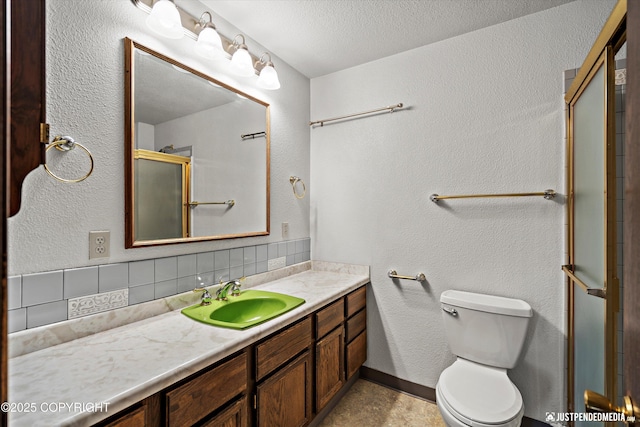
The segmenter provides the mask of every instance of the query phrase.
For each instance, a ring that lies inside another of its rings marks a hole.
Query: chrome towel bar
[[[235,204],[235,200],[231,199],[223,202],[202,202],[194,201],[187,204],[191,207],[196,207],[200,205],[220,205],[225,204],[223,205],[228,205],[228,207],[233,207]]]
[[[384,111],[394,112],[397,109],[403,108],[403,103],[398,103],[398,104],[377,109],[358,113],[351,114],[333,118],[321,120],[313,121],[309,122],[309,125],[312,126],[318,124],[322,127],[327,122],[349,118],[364,115],[376,113]]]
[[[421,282],[426,281],[426,277],[423,273],[419,273],[415,276],[410,276],[398,275],[396,270],[389,270],[387,275],[391,278],[398,279],[403,279],[419,281]]]

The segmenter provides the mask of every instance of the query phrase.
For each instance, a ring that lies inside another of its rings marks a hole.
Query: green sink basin
[[[257,290],[245,290],[238,296],[229,296],[227,301],[219,301],[213,300],[210,305],[204,306],[198,304],[185,308],[181,312],[189,318],[208,324],[235,329],[246,329],[281,315],[304,303],[304,299],[273,292]]]

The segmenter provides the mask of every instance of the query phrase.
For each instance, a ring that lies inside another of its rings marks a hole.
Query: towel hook
[[[54,174],[49,168],[45,160],[44,167],[46,172],[54,178],[59,181],[67,183],[75,183],[83,181],[92,174],[94,167],[94,158],[88,149],[81,144],[76,142],[71,136],[56,136],[51,143],[47,145],[45,153],[54,147],[61,152],[67,152],[72,150],[77,146],[81,148],[88,155],[90,162],[90,168],[87,174],[77,179],[68,179],[62,178]]]

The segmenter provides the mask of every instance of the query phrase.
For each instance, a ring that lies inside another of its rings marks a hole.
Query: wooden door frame
[[[10,118],[8,113],[10,104],[9,93],[8,70],[9,70],[7,54],[7,30],[5,26],[0,36],[0,42],[3,48],[2,59],[2,97],[1,108],[3,120],[0,126],[3,137],[0,157],[2,164],[2,174],[0,178],[2,197],[3,220],[0,229],[0,236],[2,251],[1,273],[2,277],[0,287],[0,304],[1,308],[0,327],[0,402],[8,402],[8,383],[7,378],[8,356],[7,346],[8,342],[7,336],[8,332],[7,317],[8,304],[7,297],[7,223],[8,211],[7,160],[6,156],[8,147],[10,126]],[[6,23],[7,0],[0,0],[2,4],[2,11],[0,11],[0,20]],[[0,411],[0,425],[8,425],[7,413]]]
[[[623,227],[624,237],[624,254],[626,261],[623,267],[624,290],[623,313],[624,392],[634,400],[635,405],[640,405],[640,314],[640,257],[640,0],[629,0],[627,15],[627,78],[625,116],[626,120],[625,138],[624,221]]]
[[[7,218],[19,212],[23,179],[27,174],[44,162],[45,156],[45,144],[48,139],[48,128],[43,125],[46,121],[45,18],[46,0],[2,0],[1,18],[4,24],[1,38],[3,46],[2,74],[3,110],[2,132],[3,136],[2,151],[2,198],[3,220],[0,237],[2,241],[2,278],[0,288],[0,388],[0,402],[9,402],[7,374],[8,370],[8,272],[7,261],[8,257]],[[0,411],[0,425],[7,425],[7,413]]]

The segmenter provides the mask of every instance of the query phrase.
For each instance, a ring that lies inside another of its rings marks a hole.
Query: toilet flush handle
[[[442,307],[442,310],[451,315],[455,317],[459,314],[458,313],[454,308]]]

